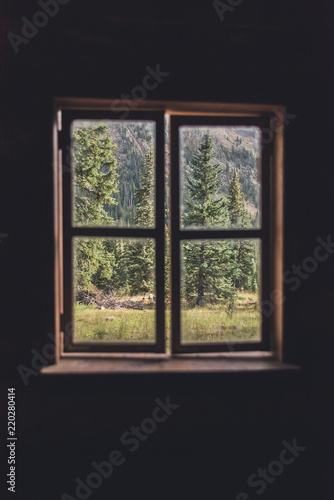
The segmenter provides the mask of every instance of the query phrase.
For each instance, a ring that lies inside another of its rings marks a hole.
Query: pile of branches
[[[101,291],[96,289],[96,290],[89,292],[86,290],[79,290],[77,294],[77,299],[79,303],[86,305],[93,305],[98,308],[112,309],[116,310],[123,309],[133,309],[144,310],[144,305],[143,300],[138,301],[128,300],[121,300],[120,298],[116,298],[112,293],[106,294]]]

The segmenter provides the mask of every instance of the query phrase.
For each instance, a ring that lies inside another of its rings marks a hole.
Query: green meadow
[[[249,292],[240,292],[232,316],[227,312],[224,306],[219,306],[187,308],[181,308],[181,318],[182,342],[228,342],[257,341],[260,337],[260,314],[257,307],[253,302],[258,302],[257,294]],[[131,309],[98,309],[93,306],[88,306],[76,303],[74,308],[75,326],[75,341],[131,342],[153,342],[155,337],[155,315],[154,304],[145,304],[143,310]],[[167,307],[166,314],[166,339],[168,349],[170,345],[170,311]]]

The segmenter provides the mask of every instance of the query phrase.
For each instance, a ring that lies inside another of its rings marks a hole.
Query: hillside
[[[259,154],[259,131],[254,127],[195,127],[197,128],[183,127],[181,134],[181,142],[183,153],[183,157],[181,161],[181,169],[186,177],[191,167],[191,161],[193,154],[197,151],[205,132],[209,129],[214,143],[214,151],[217,155],[215,161],[220,164],[223,183],[221,190],[223,194],[227,194],[229,185],[232,179],[234,169],[237,168],[239,172],[240,181],[247,205],[248,210],[255,215],[259,207],[259,184],[258,180],[259,172],[258,162]],[[187,199],[186,191],[183,198]]]
[[[122,225],[127,226],[132,221],[136,214],[136,201],[134,196],[135,190],[140,187],[140,174],[143,170],[143,163],[145,154],[149,151],[150,141],[154,133],[154,129],[153,125],[148,123],[110,122],[110,134],[117,147],[114,153],[117,161],[117,169],[119,176],[119,186],[116,198],[117,204],[109,211],[110,215]]]
[[[213,140],[217,163],[220,163],[223,182],[221,192],[226,195],[235,167],[239,170],[240,181],[245,197],[248,210],[255,215],[259,207],[259,185],[258,180],[259,170],[258,166],[259,150],[259,134],[256,127],[182,127],[180,134],[182,155],[181,160],[181,178],[185,179],[191,167],[191,161],[193,154],[197,152],[205,131],[209,129]],[[140,187],[140,174],[143,170],[144,155],[149,151],[150,141],[155,132],[153,122],[142,122],[112,121],[108,120],[109,132],[113,141],[117,146],[113,153],[116,158],[119,181],[118,191],[115,197],[118,205],[111,207],[107,207],[109,214],[122,226],[129,226],[136,214],[136,207],[135,190]],[[98,122],[80,121],[75,121],[75,128],[94,124]],[[188,199],[186,187],[183,192],[183,198]],[[168,169],[169,154],[166,154],[166,169]]]

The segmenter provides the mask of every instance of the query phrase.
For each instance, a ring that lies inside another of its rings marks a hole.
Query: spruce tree
[[[144,158],[143,172],[140,173],[140,183],[141,187],[135,190],[135,194],[134,194],[137,204],[137,212],[133,221],[136,226],[141,227],[154,227],[154,217],[155,183],[155,162],[153,150],[153,142],[151,141],[149,149]]]
[[[81,225],[90,225],[97,226],[106,224],[110,224],[114,221],[108,214],[106,208],[117,203],[112,195],[117,192],[118,184],[118,176],[116,170],[116,160],[113,155],[113,151],[116,147],[108,133],[108,126],[103,123],[93,126],[86,126],[73,131],[73,156],[75,168],[74,184],[75,204],[74,216],[76,224]]]
[[[252,241],[246,239],[231,241],[231,247],[234,255],[235,267],[235,271],[231,277],[236,288],[244,288],[249,290],[256,291],[257,275],[255,257],[255,245]],[[252,227],[252,223],[249,212],[248,212],[241,187],[238,170],[235,168],[232,180],[229,187],[227,204],[231,227],[236,228],[248,228]]]
[[[250,219],[249,215],[244,198],[239,178],[239,174],[237,169],[235,169],[233,175],[232,180],[229,185],[227,201],[227,205],[229,216],[230,223],[233,228],[245,228],[250,227]]]
[[[219,192],[223,182],[219,176],[222,171],[219,163],[211,163],[216,156],[213,150],[213,144],[211,136],[208,131],[204,137],[197,154],[193,154],[190,174],[186,178],[190,200],[184,200],[189,212],[185,215],[185,221],[187,226],[203,227],[208,228],[218,225],[221,226],[225,224],[227,220],[227,213],[225,207],[225,202]]]
[[[127,251],[127,275],[129,291],[132,295],[140,293],[154,293],[155,287],[155,242],[151,239],[146,239],[137,241],[128,244]],[[153,148],[153,143],[151,140],[149,152],[145,155],[143,172],[140,175],[141,183],[141,187],[135,190],[135,197],[137,204],[137,212],[133,221],[136,226],[141,227],[153,227],[155,222],[154,204],[155,196],[155,162]]]
[[[74,193],[74,219],[76,224],[90,226],[112,225],[113,220],[107,213],[108,207],[116,203],[112,195],[117,191],[118,181],[116,170],[116,160],[113,154],[115,147],[108,133],[108,125],[101,123],[96,125],[81,127],[73,131],[73,156],[75,172],[73,189]],[[117,266],[114,249],[115,243],[99,238],[75,238],[75,265],[76,294],[81,290],[92,291],[97,288],[104,291],[110,291],[112,279],[117,272]]]
[[[183,244],[185,267],[186,273],[184,287],[184,293],[188,303],[202,307],[206,304],[225,303],[235,303],[235,290],[231,281],[228,276],[230,264],[228,255],[230,251],[227,245],[222,242],[203,240],[199,242],[188,242]],[[228,215],[223,197],[219,192],[223,182],[219,177],[221,169],[218,163],[211,163],[216,155],[213,150],[213,143],[209,131],[205,133],[197,154],[193,154],[191,169],[187,179],[187,185],[191,199],[185,202],[188,208],[188,212],[184,219],[185,226],[194,226],[202,229],[217,226],[226,227]]]

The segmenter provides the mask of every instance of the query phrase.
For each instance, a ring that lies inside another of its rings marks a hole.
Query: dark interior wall
[[[17,365],[31,366],[32,348],[41,351],[53,326],[53,266],[52,143],[52,100],[54,96],[73,96],[119,98],[141,83],[148,65],[170,73],[149,95],[149,99],[269,103],[285,104],[290,118],[286,130],[285,179],[285,270],[290,271],[314,254],[318,237],[330,240],[333,226],[332,107],[333,2],[255,0],[242,2],[221,21],[211,1],[121,2],[74,0],[59,6],[59,12],[26,43],[20,44],[16,55],[7,37],[8,31],[21,35],[23,15],[31,20],[40,7],[35,1],[14,0],[1,2],[2,157],[0,191],[1,233],[9,235],[0,241],[1,267],[2,388],[15,384],[17,393],[18,429],[17,500],[58,500],[65,491],[74,496],[76,476],[84,480],[92,470],[91,462],[104,460],[114,448],[122,449],[127,460],[89,498],[129,498],[133,495],[149,498],[219,497],[235,499],[242,490],[257,499],[256,489],[246,485],[248,476],[278,457],[285,440],[308,447],[260,496],[265,499],[332,498],[330,475],[334,461],[332,423],[333,282],[333,254],[320,263],[317,270],[301,279],[297,291],[287,282],[284,320],[288,360],[302,365],[301,373],[199,375],[30,377],[26,387],[18,374]],[[119,443],[122,433],[151,415],[157,397],[163,399],[167,396],[180,406],[133,455]],[[4,420],[1,431],[6,435]]]

